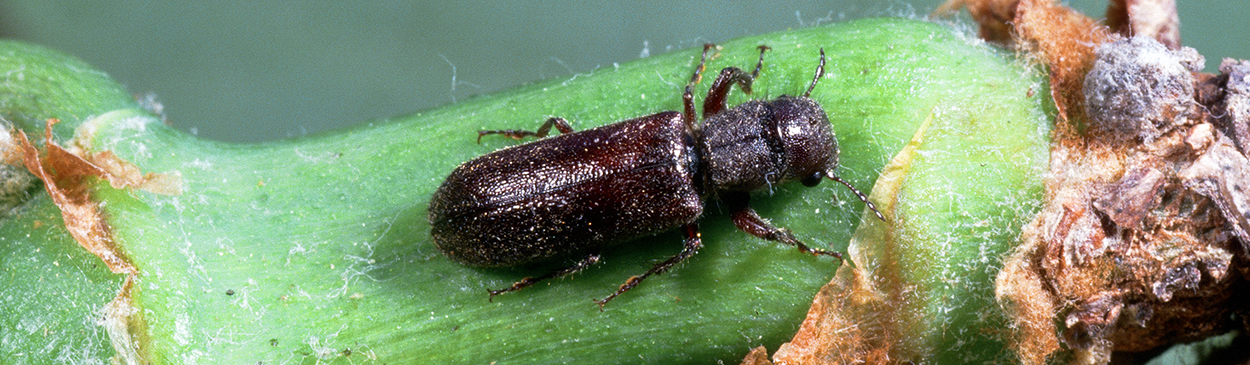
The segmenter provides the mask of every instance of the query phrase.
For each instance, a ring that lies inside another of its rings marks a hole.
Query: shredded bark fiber
[[[100,209],[100,205],[91,195],[92,178],[103,179],[116,189],[135,188],[159,194],[173,195],[181,193],[181,179],[179,174],[142,174],[138,167],[108,151],[92,153],[76,148],[75,154],[59,145],[52,139],[52,126],[59,121],[50,118],[45,129],[45,154],[41,155],[39,151],[29,140],[25,133],[19,130],[13,131],[14,139],[18,141],[22,162],[29,171],[42,181],[53,202],[61,211],[66,228],[80,246],[101,259],[112,272],[126,275],[125,281],[115,298],[102,308],[97,324],[104,327],[117,353],[114,361],[118,363],[135,364],[146,363],[147,354],[135,336],[142,333],[144,324],[136,316],[138,310],[132,306],[131,290],[139,272],[115,241],[106,218]]]
[[[49,119],[45,133],[45,143],[46,155],[41,156],[38,150],[29,140],[24,132],[18,131],[16,137],[20,142],[23,152],[25,166],[42,181],[54,204],[60,208],[67,229],[81,246],[100,258],[113,273],[135,274],[136,269],[115,245],[107,224],[99,209],[99,203],[91,199],[84,179],[88,177],[99,177],[105,174],[102,169],[70,153],[55,143],[52,139],[51,127],[59,121]]]

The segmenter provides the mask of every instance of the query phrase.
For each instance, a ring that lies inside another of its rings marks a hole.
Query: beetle
[[[435,245],[443,254],[465,265],[481,267],[506,267],[570,257],[581,258],[572,265],[537,277],[527,277],[506,289],[488,290],[490,297],[524,288],[546,279],[572,274],[600,261],[601,248],[680,227],[685,232],[684,247],[678,254],[629,279],[613,293],[596,301],[600,308],[652,275],[664,272],[695,254],[702,246],[698,225],[706,200],[718,199],[729,207],[735,227],[753,236],[794,246],[804,253],[840,258],[842,253],[812,248],[799,241],[789,230],[773,226],[749,207],[750,192],[797,180],[811,188],[827,178],[846,186],[884,221],[884,217],[865,195],[835,174],[840,149],[823,107],[808,97],[823,74],[826,57],[822,48],[815,76],[803,96],[749,101],[728,109],[725,100],[734,83],[748,95],[753,81],[758,75],[768,46],[759,46],[760,57],[752,73],[728,66],[714,79],[703,105],[703,124],[696,123],[692,88],[700,81],[711,45],[707,45],[682,95],[684,112],[666,111],[574,133],[565,118],[550,117],[536,130],[479,130],[478,141],[485,135],[497,134],[516,139],[538,137],[536,141],[501,149],[462,164],[453,171],[431,198],[428,216]],[[544,139],[554,126],[561,134]]]

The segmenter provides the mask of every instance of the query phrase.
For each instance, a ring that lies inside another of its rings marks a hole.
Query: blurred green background
[[[77,56],[114,77],[136,94],[154,93],[164,105],[168,121],[178,128],[213,140],[255,142],[310,134],[378,118],[399,115],[542,79],[574,77],[642,57],[742,36],[871,16],[925,17],[941,0],[754,1],[731,5],[710,1],[558,1],[498,3],[493,1],[267,2],[237,1],[190,2],[160,1],[0,0],[0,37],[37,43]],[[1207,72],[1213,72],[1221,57],[1249,58],[1250,4],[1245,1],[1179,0],[1183,42],[1207,56]],[[1102,17],[1106,1],[1082,0],[1067,3],[1091,16]],[[683,80],[656,80],[678,84]]]

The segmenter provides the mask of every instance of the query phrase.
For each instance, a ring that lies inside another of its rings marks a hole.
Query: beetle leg
[[[600,261],[600,256],[597,254],[591,254],[571,266],[537,277],[527,277],[513,284],[511,287],[498,290],[489,290],[489,296],[488,301],[493,301],[494,296],[505,293],[522,289],[533,285],[543,280],[572,274],[581,271],[590,266]]]
[[[544,138],[553,126],[562,134],[573,133],[573,129],[565,119],[558,117],[553,117],[546,120],[539,128],[536,132],[532,131],[518,130],[487,130],[478,132],[478,144],[484,135],[497,134],[501,134],[507,137],[519,140],[528,136],[534,136],[538,138]]]
[[[686,86],[682,96],[683,100],[683,122],[689,131],[693,134],[697,132],[696,117],[693,98],[693,88],[701,79],[702,73],[705,69],[705,64],[709,50],[716,46],[708,42],[704,47],[699,65],[695,69],[695,70]]]
[[[713,82],[704,101],[703,108],[703,118],[719,113],[727,107],[726,102],[727,96],[732,86],[736,83],[747,95],[752,92],[751,86],[753,81],[757,76],[762,66],[765,51],[770,50],[769,46],[759,45],[760,55],[753,73],[749,74],[742,70],[736,67],[728,67],[722,70],[720,74]]]
[[[602,312],[604,306],[611,300],[636,286],[648,277],[654,274],[663,273],[692,256],[702,247],[701,236],[698,230],[697,222],[683,226],[686,235],[684,248],[680,253],[654,266],[644,274],[631,277],[612,294],[601,300],[595,300]]]
[[[802,252],[814,255],[821,255],[830,256],[841,259],[843,254],[839,252],[812,248],[799,241],[789,230],[777,227],[758,215],[748,204],[749,196],[745,193],[736,193],[725,197],[724,201],[730,205],[732,212],[732,220],[737,228],[747,233],[762,239],[778,242],[794,246]]]

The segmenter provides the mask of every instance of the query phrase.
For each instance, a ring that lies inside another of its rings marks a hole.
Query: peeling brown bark
[[[60,209],[67,229],[79,245],[100,258],[112,272],[126,275],[125,281],[115,298],[104,306],[96,323],[104,327],[117,354],[114,360],[119,363],[134,364],[149,363],[147,353],[138,339],[143,332],[144,325],[132,304],[131,289],[138,278],[139,271],[130,261],[114,239],[99,204],[91,195],[92,178],[104,179],[114,188],[135,188],[159,194],[174,195],[181,193],[181,179],[178,173],[160,174],[150,173],[144,174],[133,164],[117,157],[110,151],[92,153],[79,149],[74,152],[61,147],[52,138],[52,126],[59,121],[50,118],[45,129],[44,155],[31,143],[24,132],[15,129],[13,136],[20,142],[21,159],[27,169],[42,181],[54,204]]]
[[[41,180],[53,201],[60,208],[67,229],[79,244],[102,260],[110,270],[116,273],[135,274],[137,270],[114,244],[112,236],[96,202],[90,198],[84,179],[89,176],[100,177],[104,171],[63,149],[52,140],[51,127],[58,121],[49,119],[45,133],[46,156],[40,156],[39,152],[31,143],[23,132],[17,131],[16,137],[20,142],[23,152],[23,160],[26,167]]]

